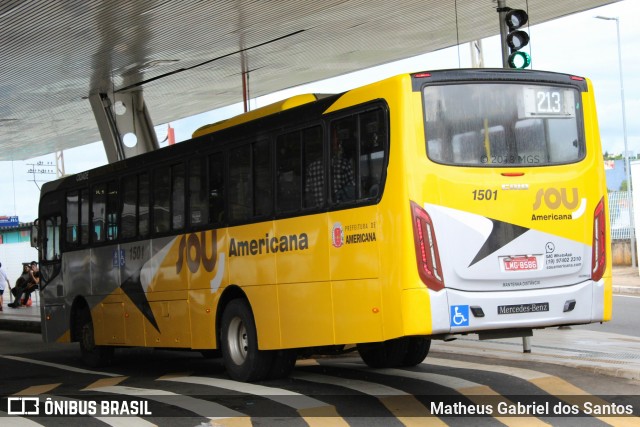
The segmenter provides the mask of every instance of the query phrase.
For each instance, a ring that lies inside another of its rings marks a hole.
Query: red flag
[[[175,130],[171,126],[169,122],[167,133],[168,131],[168,144],[171,145],[175,144]]]

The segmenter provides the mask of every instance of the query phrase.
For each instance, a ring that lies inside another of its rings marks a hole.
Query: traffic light
[[[510,68],[514,68],[523,69],[530,65],[531,59],[529,55],[521,50],[524,47],[529,43],[529,35],[524,31],[519,29],[528,22],[528,15],[524,10],[518,9],[509,9],[506,14],[504,19],[508,29],[505,42],[509,48],[508,64]]]

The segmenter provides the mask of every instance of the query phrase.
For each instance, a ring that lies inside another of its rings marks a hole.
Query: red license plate
[[[537,270],[538,268],[537,258],[534,256],[517,256],[519,257],[505,258],[504,261],[504,267],[505,271],[518,271]]]

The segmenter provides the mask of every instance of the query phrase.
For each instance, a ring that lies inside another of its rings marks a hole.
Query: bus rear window
[[[566,87],[507,83],[471,83],[433,86],[424,87],[425,130],[428,156],[432,161],[445,164],[476,166],[539,166],[572,163],[582,159],[585,153],[584,136],[579,129],[582,122],[581,94],[575,89]]]

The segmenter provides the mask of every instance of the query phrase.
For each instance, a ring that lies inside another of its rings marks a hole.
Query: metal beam
[[[123,142],[123,152],[126,158],[158,149],[159,145],[154,127],[144,100],[142,88],[124,92],[118,92],[115,94],[117,126]],[[124,109],[118,108],[121,104]]]
[[[117,93],[113,97],[113,102],[109,95],[104,93],[98,93],[90,96],[89,98],[107,157],[108,162],[111,163],[128,158],[157,149],[159,146],[153,124],[146,107],[141,89]]]
[[[124,153],[122,150],[123,145],[121,136],[116,125],[115,115],[112,106],[112,102],[106,93],[96,93],[88,96],[106,153],[108,162],[111,163],[124,159]]]

